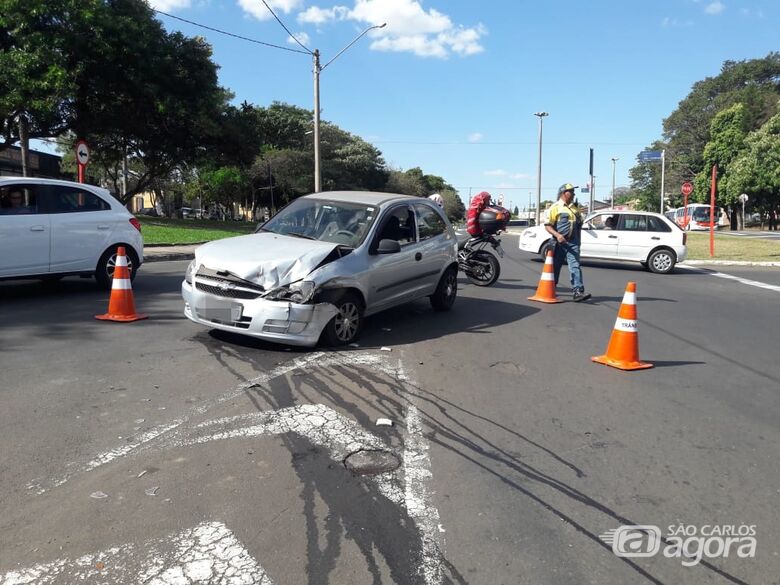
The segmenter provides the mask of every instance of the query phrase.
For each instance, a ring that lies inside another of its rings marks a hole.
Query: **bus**
[[[688,205],[686,214],[686,207],[680,207],[674,211],[674,218],[669,217],[678,224],[682,229],[691,231],[702,230],[709,230],[712,225],[710,218],[711,206],[707,204],[694,203]],[[714,226],[717,230],[721,212],[720,207],[715,207],[714,220]]]

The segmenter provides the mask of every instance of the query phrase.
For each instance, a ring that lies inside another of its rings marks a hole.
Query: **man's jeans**
[[[566,243],[556,243],[554,255],[554,273],[556,286],[558,283],[561,269],[564,262],[567,263],[570,275],[570,279],[573,292],[584,292],[584,286],[580,264],[580,248],[579,243],[564,242]]]

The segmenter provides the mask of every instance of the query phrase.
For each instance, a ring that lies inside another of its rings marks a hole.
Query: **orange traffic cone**
[[[554,275],[553,256],[552,250],[548,250],[539,284],[535,294],[527,299],[547,303],[556,303],[561,302],[556,295]]]
[[[636,282],[628,282],[623,299],[605,355],[593,357],[592,361],[624,370],[634,370],[652,368],[653,364],[639,361],[636,297]]]
[[[136,313],[131,285],[130,275],[127,261],[125,248],[121,245],[117,250],[116,263],[113,278],[108,310],[106,314],[94,316],[96,319],[123,322],[129,322],[148,318],[148,316]]]

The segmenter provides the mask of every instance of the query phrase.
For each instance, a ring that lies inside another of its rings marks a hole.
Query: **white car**
[[[603,210],[588,216],[583,225],[581,236],[581,259],[601,259],[638,262],[653,272],[665,274],[672,271],[676,263],[683,261],[687,257],[686,235],[675,223],[664,216],[656,213],[632,211]],[[519,249],[546,257],[547,250],[553,249],[555,243],[543,225],[529,228],[521,232]]]
[[[94,276],[101,287],[110,287],[116,261],[117,246],[125,246],[132,279],[143,260],[143,244],[140,222],[104,188],[67,181],[37,178],[0,177],[0,279],[23,278],[55,279],[66,275]]]
[[[210,242],[196,249],[195,260],[188,266],[182,286],[185,316],[200,325],[292,345],[315,346],[322,336],[330,346],[349,344],[358,336],[366,316],[426,296],[435,310],[445,311],[451,308],[457,297],[457,243],[455,234],[441,208],[428,199],[388,193],[354,192],[324,192],[297,198],[252,234]]]

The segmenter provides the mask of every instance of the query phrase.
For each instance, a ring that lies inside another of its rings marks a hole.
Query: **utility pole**
[[[538,146],[538,158],[537,181],[537,202],[535,214],[536,225],[539,225],[540,221],[541,191],[542,152],[543,122],[543,118],[549,115],[549,112],[540,111],[533,114],[538,117],[539,121]]]
[[[320,153],[320,103],[319,80],[321,70],[320,63],[320,54],[318,49],[315,49],[313,53],[314,98],[314,134],[313,138],[314,146],[314,189],[315,193],[321,191],[321,176]]]
[[[611,207],[614,208],[615,188],[616,166],[616,161],[620,159],[618,157],[614,157],[611,159],[612,163],[612,188],[611,203]]]
[[[324,65],[320,66],[320,53],[317,48],[312,52],[313,60],[314,94],[314,166],[315,192],[321,192],[321,164],[320,141],[320,73],[361,38],[370,31],[376,29],[384,28],[387,23],[382,23],[384,24],[371,26],[367,28],[356,37]]]

